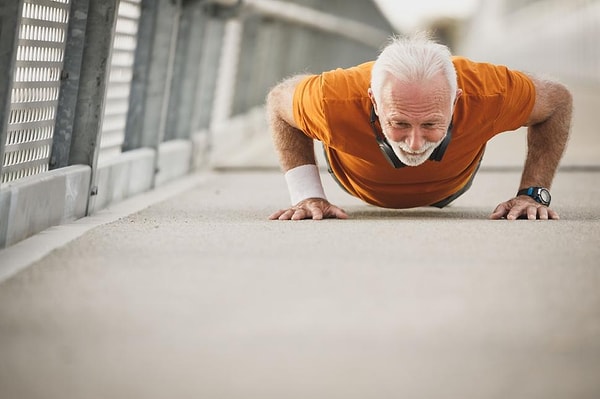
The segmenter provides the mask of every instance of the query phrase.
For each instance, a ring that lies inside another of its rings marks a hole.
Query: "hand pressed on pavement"
[[[525,218],[531,220],[535,220],[539,219],[543,220],[552,219],[559,219],[558,213],[551,209],[537,202],[530,197],[522,195],[505,202],[499,204],[490,216],[490,219],[498,219],[505,218],[508,220],[513,220],[521,218]]]
[[[300,202],[291,208],[279,210],[269,216],[269,220],[298,220],[307,219],[320,220],[326,218],[348,219],[348,216],[344,210],[336,206],[329,203],[326,199],[318,198],[308,198]]]

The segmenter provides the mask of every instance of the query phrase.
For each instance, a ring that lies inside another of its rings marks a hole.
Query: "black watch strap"
[[[532,198],[537,202],[543,205],[548,206],[550,205],[551,197],[549,190],[543,187],[527,187],[529,188],[522,189],[517,192],[517,196],[526,195]]]

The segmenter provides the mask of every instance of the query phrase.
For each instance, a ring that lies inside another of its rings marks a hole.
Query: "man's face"
[[[425,162],[431,155],[435,149],[444,139],[451,121],[452,113],[451,96],[448,84],[442,74],[426,83],[407,83],[390,78],[384,86],[381,95],[381,104],[376,104],[376,109],[383,133],[386,137],[395,153],[402,162],[409,166],[417,166]]]

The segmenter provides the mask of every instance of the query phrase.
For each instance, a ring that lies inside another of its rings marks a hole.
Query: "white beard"
[[[408,166],[417,166],[422,164],[429,159],[431,155],[435,150],[442,142],[445,138],[445,134],[440,141],[436,142],[425,142],[424,146],[420,150],[418,153],[414,153],[406,143],[402,142],[395,142],[388,139],[388,143],[389,142],[394,152],[400,160],[403,163]]]

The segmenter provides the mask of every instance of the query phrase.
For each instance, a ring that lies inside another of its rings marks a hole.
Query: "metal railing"
[[[106,94],[106,101],[103,116],[99,159],[105,159],[120,154],[124,142],[131,87],[139,21],[141,13],[141,0],[120,0],[118,9],[114,40],[109,71],[109,79]]]
[[[66,37],[70,4],[69,0],[54,1],[41,4],[28,0],[23,3],[18,20],[18,37],[11,89],[9,115],[7,123],[6,139],[3,152],[3,163],[1,171],[1,184],[47,171],[48,169],[56,116],[56,112]]]

